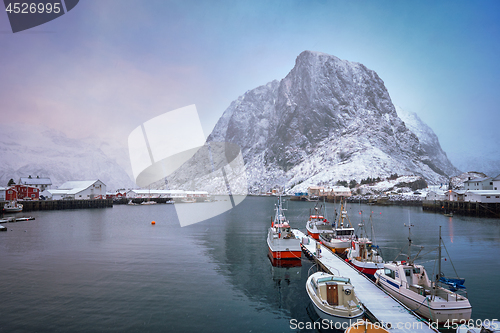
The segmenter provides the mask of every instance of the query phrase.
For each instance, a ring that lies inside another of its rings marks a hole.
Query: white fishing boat
[[[465,294],[456,293],[457,289],[463,288],[463,279],[443,279],[442,274],[438,273],[435,281],[431,281],[431,279],[423,266],[413,263],[418,255],[408,261],[402,261],[385,263],[383,269],[378,270],[375,274],[376,281],[381,287],[416,313],[434,322],[438,321],[441,324],[455,320],[457,323],[462,320],[468,321],[471,316],[472,308]],[[439,234],[438,261],[439,265],[438,272],[441,272],[441,228]],[[454,291],[442,287],[439,283],[445,283],[455,286]],[[409,253],[411,246],[411,235],[409,238]],[[410,253],[407,258],[411,258]]]
[[[340,215],[338,221],[335,222],[332,233],[322,233],[319,235],[319,239],[323,244],[329,248],[334,252],[341,254],[347,249],[351,247],[351,243],[355,238],[355,230],[352,226],[348,217],[347,212],[344,208],[344,204],[341,202]],[[349,226],[346,224],[349,223]]]
[[[9,213],[21,212],[23,209],[23,205],[18,203],[15,201],[10,201],[10,202],[6,204],[5,203],[3,208],[4,212]]]
[[[316,204],[312,212],[310,211],[309,219],[306,223],[306,229],[309,236],[318,241],[320,233],[333,233],[332,225],[327,219],[322,212],[322,204],[319,208]]]
[[[132,199],[128,201],[130,202],[127,203],[127,205],[134,206],[139,205],[136,203],[134,203]]]
[[[384,268],[384,262],[377,248],[374,247],[372,241],[369,239],[365,229],[365,225],[362,220],[359,224],[359,238],[352,241],[351,248],[346,251],[346,261],[359,271],[371,278],[373,278],[376,270]],[[372,239],[373,237],[373,222],[372,224]],[[371,220],[371,214],[370,216],[370,222]]]
[[[267,242],[270,258],[280,260],[285,259],[300,260],[301,256],[301,251],[300,240],[295,238],[295,237],[291,230],[289,223],[284,214],[284,209],[282,206],[282,201],[280,196],[278,202],[275,208],[275,217],[271,219],[271,227],[268,229]]]
[[[364,309],[356,296],[352,285],[349,278],[336,276],[322,272],[317,272],[308,277],[306,284],[306,291],[313,305],[316,312],[321,319],[325,319],[332,322],[345,323],[349,325],[361,318],[364,313]]]

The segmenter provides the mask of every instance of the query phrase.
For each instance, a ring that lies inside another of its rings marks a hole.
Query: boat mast
[[[441,275],[441,244],[442,240],[441,235],[441,225],[439,228],[439,238],[438,255],[438,273],[436,276],[436,285]]]

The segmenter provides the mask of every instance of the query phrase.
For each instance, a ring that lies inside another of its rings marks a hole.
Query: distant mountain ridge
[[[423,122],[412,122],[413,131],[400,119],[383,82],[375,72],[358,63],[351,62],[320,52],[304,51],[298,56],[294,67],[282,81],[274,81],[249,91],[230,104],[206,141],[222,141],[237,143],[242,149],[251,191],[270,185],[284,185],[291,190],[304,190],[310,185],[334,183],[338,180],[361,179],[366,177],[387,176],[393,173],[419,175],[432,183],[441,182],[458,171],[449,161],[439,145],[437,138],[430,128],[423,129]],[[413,130],[422,135],[421,139]]]
[[[53,189],[69,180],[92,180],[99,179],[105,183],[108,191],[120,188],[127,188],[136,186],[125,170],[119,165],[115,159],[111,158],[92,142],[68,138],[65,134],[48,128],[24,124],[14,125],[8,125],[2,124],[0,128],[1,135],[0,140],[0,155],[2,160],[0,166],[0,186],[5,186],[11,177],[17,184],[20,177],[37,176],[51,178]]]

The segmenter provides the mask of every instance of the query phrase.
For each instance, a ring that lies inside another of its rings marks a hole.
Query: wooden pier
[[[23,212],[31,211],[44,210],[58,210],[73,209],[96,208],[102,208],[113,207],[113,203],[112,199],[91,199],[89,200],[41,200],[23,201],[19,201],[23,206]],[[2,207],[6,202],[0,202],[0,207]]]
[[[493,217],[500,218],[500,203],[489,203],[473,202],[453,201],[443,200],[445,201],[436,200],[431,201],[423,201],[423,210],[432,211],[442,213],[451,213],[463,215],[483,217]]]
[[[335,275],[349,278],[355,289],[356,295],[362,303],[366,310],[367,315],[370,320],[380,323],[392,332],[412,333],[415,332],[439,332],[425,320],[413,312],[404,305],[377,286],[374,282],[369,279],[321,244],[320,247],[321,251],[319,257],[316,253],[317,242],[300,231],[294,228],[293,232],[296,238],[301,240],[308,239],[308,244],[301,244],[303,251],[327,272]]]

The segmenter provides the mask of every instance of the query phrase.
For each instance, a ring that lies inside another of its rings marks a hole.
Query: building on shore
[[[465,191],[464,196],[464,201],[467,202],[491,203],[500,203],[500,191],[488,190],[474,190],[472,191]]]
[[[69,181],[61,185],[57,190],[48,189],[40,193],[47,199],[55,200],[68,199],[78,200],[95,199],[106,199],[106,185],[102,181],[98,180],[91,180],[89,181]]]
[[[17,193],[17,199],[22,200],[39,200],[40,190],[38,187],[27,185],[22,185],[18,184],[18,185],[11,186],[16,189]]]
[[[469,190],[493,190],[493,178],[491,177],[487,177],[483,178],[469,179],[464,182],[464,188],[466,191]]]
[[[130,199],[137,198],[166,198],[179,199],[183,199],[187,197],[186,191],[180,190],[162,190],[150,189],[152,190],[146,189],[132,189],[127,192],[126,197]]]
[[[33,177],[30,175],[27,177],[22,177],[20,178],[18,183],[19,185],[23,185],[32,186],[38,188],[41,193],[45,190],[50,188],[52,184],[51,179],[47,177],[38,177],[40,176]]]
[[[10,187],[0,187],[0,201],[16,201],[17,199],[17,191],[14,186]]]

